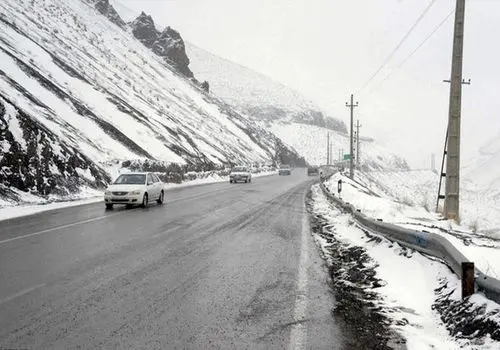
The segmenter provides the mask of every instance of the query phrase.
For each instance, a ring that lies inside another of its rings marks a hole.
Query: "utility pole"
[[[354,108],[359,106],[357,101],[355,105],[354,103],[354,99],[353,94],[351,94],[350,99],[350,103],[346,102],[346,107],[350,108],[350,170],[349,177],[354,180],[354,140],[353,138],[354,128],[353,124]]]
[[[363,125],[360,125],[359,120],[357,120],[356,129],[356,140],[357,144],[356,149],[356,168],[359,168],[359,162],[360,156],[359,158],[360,148],[360,139],[359,128]]]
[[[462,81],[463,51],[464,23],[465,15],[465,0],[457,0],[456,3],[454,33],[452,62],[449,115],[446,160],[446,182],[445,191],[444,216],[450,219],[459,220],[460,164],[460,149],[461,115]]]

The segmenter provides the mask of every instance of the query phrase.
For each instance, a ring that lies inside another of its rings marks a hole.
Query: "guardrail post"
[[[475,291],[475,274],[474,263],[472,262],[462,262],[461,267],[462,265],[462,299],[464,299],[472,295]]]

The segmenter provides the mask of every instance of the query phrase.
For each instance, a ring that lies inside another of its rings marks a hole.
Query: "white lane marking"
[[[52,228],[24,235],[11,238],[0,241],[0,244],[8,243],[14,241],[35,236],[50,232],[79,225],[92,222],[98,221],[103,219],[112,217],[120,215],[125,213],[127,212],[122,212],[112,215],[106,215],[77,222],[54,227]]]
[[[0,305],[1,305],[10,301],[14,299],[27,294],[35,290],[44,286],[46,285],[44,284],[39,284],[25,289],[15,294],[0,300]]]
[[[304,203],[304,213],[302,219],[302,226],[301,239],[300,256],[298,270],[297,289],[297,293],[295,301],[294,316],[294,324],[292,327],[290,335],[289,349],[305,349],[307,342],[307,326],[305,323],[307,314],[308,296],[308,283],[307,268],[309,255],[308,246],[309,222]]]
[[[130,211],[125,211],[112,215],[106,215],[77,222],[69,224],[58,226],[48,229],[36,232],[23,235],[0,241],[0,245],[6,243],[43,234],[61,229],[67,228],[100,220],[120,215]],[[178,199],[170,201],[166,203],[171,203],[179,201],[184,200],[184,198],[180,198]],[[212,191],[215,192],[217,191]]]
[[[0,245],[3,244],[18,240],[35,236],[65,228],[71,227],[100,220],[110,217],[112,217],[126,213],[127,212],[123,212],[113,215],[107,215],[82,221],[69,224],[63,225],[48,229],[24,235],[11,238],[0,241]],[[215,192],[219,192],[219,191],[227,189],[226,187],[224,188],[211,191],[202,194],[198,194],[190,197],[174,199],[166,202],[167,204],[170,203],[192,199],[206,195],[209,195]]]

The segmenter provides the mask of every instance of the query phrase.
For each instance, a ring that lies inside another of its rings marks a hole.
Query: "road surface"
[[[334,300],[327,286],[327,273],[311,235],[303,199],[313,179],[307,177],[305,169],[296,169],[291,176],[274,176],[255,178],[251,184],[234,184],[224,183],[175,189],[167,192],[165,206],[151,205],[146,208],[105,210],[102,203],[66,208],[0,222],[0,348],[22,348],[37,349],[60,348],[177,349],[228,349],[293,348],[330,349],[343,348],[340,332],[331,315]]]

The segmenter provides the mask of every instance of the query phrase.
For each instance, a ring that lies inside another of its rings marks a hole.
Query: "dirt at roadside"
[[[390,328],[391,321],[383,314],[375,302],[380,296],[372,290],[384,282],[377,278],[373,264],[365,249],[361,247],[347,245],[335,239],[335,229],[322,217],[312,212],[311,208],[311,192],[307,197],[307,207],[310,217],[311,231],[325,240],[330,244],[327,255],[331,280],[331,287],[337,303],[332,310],[332,314],[345,335],[345,349],[406,349],[405,340]]]

